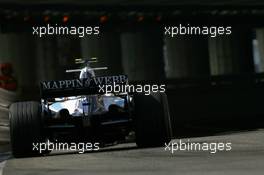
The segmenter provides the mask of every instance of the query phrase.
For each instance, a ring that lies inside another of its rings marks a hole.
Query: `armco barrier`
[[[16,96],[14,92],[7,91],[2,89],[0,89],[0,152],[3,152],[8,151],[9,147],[10,138],[9,137],[9,125],[8,112],[8,108],[11,103],[16,99]]]

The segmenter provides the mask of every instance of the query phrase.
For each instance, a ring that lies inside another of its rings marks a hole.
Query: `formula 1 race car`
[[[135,132],[135,140],[138,147],[151,147],[162,146],[171,140],[171,126],[167,98],[166,93],[153,93],[149,95],[138,93],[131,94],[122,92],[118,93],[107,93],[100,91],[100,87],[107,85],[118,84],[128,84],[128,79],[126,75],[119,75],[117,76],[100,76],[102,77],[91,76],[69,80],[51,81],[45,81],[40,83],[41,95],[40,101],[17,102],[11,105],[9,111],[10,125],[11,147],[14,157],[18,157],[37,156],[49,153],[49,150],[41,152],[32,148],[35,143],[46,143],[47,141],[54,142],[76,143],[83,142],[98,143],[101,147],[125,141],[127,137],[131,132]],[[85,67],[91,70],[95,68]]]

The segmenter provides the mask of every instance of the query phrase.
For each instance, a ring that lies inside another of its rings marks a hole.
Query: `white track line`
[[[6,152],[4,153],[0,153],[0,175],[3,175],[3,170],[6,164],[7,160],[11,157],[11,153],[10,152]]]
[[[3,170],[5,166],[6,162],[7,161],[2,161],[4,162],[0,162],[0,175],[3,175]]]

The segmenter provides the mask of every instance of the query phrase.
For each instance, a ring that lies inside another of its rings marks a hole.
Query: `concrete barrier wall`
[[[12,102],[16,100],[16,96],[14,92],[7,91],[2,89],[0,89],[0,152],[4,152],[9,150],[9,144],[10,140],[9,135],[9,125],[8,110],[9,106]]]
[[[264,92],[264,87],[259,86],[257,87],[242,87],[218,87],[216,88],[212,87],[181,89],[174,89],[167,92],[171,115],[173,131],[175,136],[177,136],[182,133],[188,133],[190,128],[201,127],[205,127],[204,130],[208,130],[214,127],[218,129],[225,128],[235,129],[255,127],[264,127],[264,110],[263,106]]]

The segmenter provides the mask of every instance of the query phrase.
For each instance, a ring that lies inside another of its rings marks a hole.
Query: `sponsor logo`
[[[110,76],[98,77],[94,77],[90,79],[79,79],[67,80],[51,81],[47,81],[41,82],[41,86],[42,90],[49,90],[68,89],[79,89],[93,87],[97,87],[100,85],[122,84],[126,84],[128,81],[128,79],[126,75],[119,75],[117,76]]]

